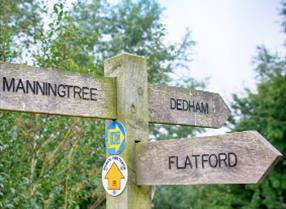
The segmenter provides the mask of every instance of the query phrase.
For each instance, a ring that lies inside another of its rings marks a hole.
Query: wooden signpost
[[[207,127],[218,128],[222,127],[225,122],[230,115],[230,111],[229,109],[219,94],[215,93],[208,92],[195,90],[191,89],[174,87],[164,86],[160,86],[151,85],[149,88],[149,108],[150,122],[168,124],[172,124],[189,125],[203,127]]]
[[[28,112],[54,114],[76,116],[90,117],[112,119],[116,119],[116,96],[115,88],[116,84],[114,79],[104,77],[100,78],[96,78],[86,75],[82,75],[75,73],[62,72],[57,70],[39,68],[28,66],[4,63],[0,63],[0,109],[4,110]]]
[[[87,75],[82,75],[75,73],[64,72],[56,70],[39,68],[28,66],[4,63],[0,63],[0,109],[5,110],[53,114],[110,119],[117,119],[116,102],[117,91],[115,78],[109,77],[99,77],[95,78]],[[230,111],[219,94],[214,93],[189,89],[165,86],[149,85],[148,90],[149,97],[148,101],[150,122],[155,123],[188,125],[204,127],[220,128],[230,115]]]
[[[151,209],[150,189],[150,185],[169,184],[222,184],[245,183],[258,183],[268,173],[277,161],[281,154],[258,133],[253,131],[182,140],[174,140],[155,142],[148,142],[149,132],[149,123],[176,124],[216,128],[222,127],[231,113],[219,94],[191,89],[163,86],[147,85],[147,68],[144,58],[129,54],[122,54],[105,61],[104,70],[105,77],[93,77],[76,73],[70,73],[47,69],[4,63],[0,63],[0,110],[40,113],[99,118],[111,120],[119,120],[126,128],[126,143],[122,148],[118,148],[121,158],[117,157],[117,152],[111,152],[113,158],[126,162],[128,172],[121,167],[114,167],[120,165],[107,164],[102,180],[106,183],[105,187],[112,193],[106,197],[108,209]],[[120,132],[116,128],[110,132],[110,148],[116,147],[123,140],[116,134]],[[120,186],[126,183],[126,188]],[[111,121],[106,121],[107,126]],[[123,190],[116,192],[118,188]],[[123,169],[121,173],[117,170]],[[125,182],[121,182],[123,178]]]
[[[215,136],[194,138],[195,139],[186,139],[162,141],[145,143],[141,143],[136,146],[137,156],[137,184],[142,185],[180,184],[186,185],[203,184],[243,184],[256,183],[260,182],[263,178],[272,168],[282,154],[277,150],[256,131],[241,132]]]

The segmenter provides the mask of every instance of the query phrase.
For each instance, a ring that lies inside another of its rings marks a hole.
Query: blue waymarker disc
[[[126,134],[124,125],[118,121],[112,121],[114,122],[110,123],[106,129],[105,137],[105,141],[106,151],[111,154],[113,155],[117,155],[121,153],[125,147],[126,141]]]

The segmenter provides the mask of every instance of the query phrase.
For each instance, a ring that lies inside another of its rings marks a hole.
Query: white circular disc
[[[121,194],[125,188],[128,180],[128,171],[127,166],[124,160],[118,155],[111,155],[113,156],[108,157],[105,162],[102,169],[102,181],[105,191],[112,196],[117,196]]]

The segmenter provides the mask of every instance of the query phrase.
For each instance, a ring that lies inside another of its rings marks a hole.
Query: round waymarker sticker
[[[109,153],[113,155],[117,155],[121,153],[125,147],[126,141],[126,135],[125,128],[123,124],[117,121],[113,121],[115,122],[110,123],[106,129],[105,137],[105,141],[106,151]]]
[[[103,166],[102,173],[102,181],[105,191],[112,196],[117,196],[121,194],[125,188],[128,180],[128,173],[127,166],[125,162],[120,156],[116,155],[112,156],[110,156],[105,162]]]

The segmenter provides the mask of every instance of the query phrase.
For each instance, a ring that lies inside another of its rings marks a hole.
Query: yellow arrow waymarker
[[[105,162],[103,166],[102,173],[102,181],[105,191],[112,196],[117,196],[121,194],[124,190],[126,186],[126,184],[128,180],[128,171],[126,163],[125,163],[123,158],[122,158],[118,155],[113,155],[109,157],[108,157]]]
[[[117,167],[116,163],[113,163],[111,167],[104,178],[108,180],[108,189],[113,190],[120,190],[121,186],[120,188],[120,180],[123,179],[124,179],[124,177],[122,173],[118,167]]]

